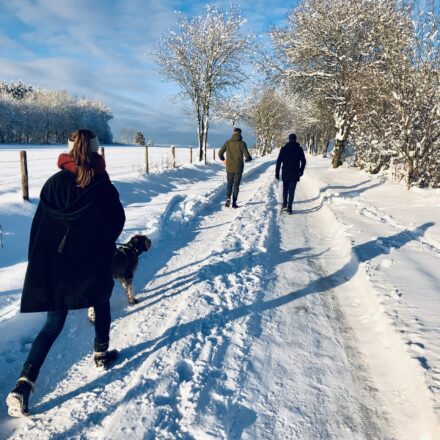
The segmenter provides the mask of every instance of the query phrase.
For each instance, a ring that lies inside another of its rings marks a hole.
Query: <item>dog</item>
[[[139,257],[143,252],[147,252],[151,246],[151,241],[147,236],[138,234],[131,237],[127,243],[121,244],[118,245],[113,258],[112,265],[112,270],[113,278],[119,281],[127,294],[128,303],[133,305],[139,303],[134,294],[132,283],[135,271],[137,267]],[[95,321],[94,307],[90,307],[88,310],[88,316],[91,322]]]

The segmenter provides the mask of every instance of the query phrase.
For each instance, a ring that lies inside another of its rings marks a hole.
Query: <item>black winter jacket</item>
[[[111,265],[115,249],[115,242],[123,228],[125,216],[116,188],[112,185],[106,173],[95,176],[85,189],[77,188],[75,180],[75,174],[66,170],[61,170],[46,181],[41,192],[40,199],[31,228],[27,268],[22,295],[21,312],[35,312],[86,308],[100,303],[110,298],[114,284],[112,276]]]
[[[276,177],[279,178],[280,173],[280,169],[282,166],[282,180],[295,182],[300,180],[300,178],[303,174],[306,165],[306,161],[303,149],[298,142],[289,142],[281,148],[276,165]]]

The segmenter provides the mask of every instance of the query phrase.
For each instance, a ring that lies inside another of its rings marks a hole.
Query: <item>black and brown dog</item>
[[[138,234],[131,237],[127,243],[121,244],[118,245],[112,263],[112,270],[113,278],[119,281],[127,294],[128,302],[131,304],[137,304],[138,302],[133,292],[133,288],[132,284],[135,271],[137,267],[139,257],[143,252],[147,252],[151,246],[151,241],[147,236]],[[90,321],[94,322],[95,319],[93,306],[88,309],[88,314]]]

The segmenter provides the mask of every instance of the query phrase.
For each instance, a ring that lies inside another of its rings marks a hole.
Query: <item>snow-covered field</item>
[[[31,197],[38,197],[41,186],[53,170],[53,164],[56,164],[59,153],[66,148],[60,145],[49,146],[22,145],[18,147],[12,144],[3,146],[0,150],[0,162],[1,166],[0,181],[0,195],[16,190],[21,187],[20,166],[20,150],[25,150],[27,154],[27,163],[29,178],[29,186],[31,193]],[[126,146],[122,147],[104,146],[107,169],[113,178],[122,178],[127,175],[138,174],[143,174],[145,167],[145,148],[138,146]],[[176,156],[174,161],[171,147],[148,147],[149,170],[152,174],[168,168],[172,168],[174,163],[178,166],[190,163],[192,150],[192,161],[197,162],[197,149],[189,147],[175,147]],[[209,162],[215,161],[217,154],[210,148],[207,157]]]
[[[120,362],[108,372],[97,371],[92,363],[93,330],[84,310],[69,313],[65,329],[49,354],[31,398],[31,416],[27,419],[9,419],[4,404],[0,404],[0,438],[45,439],[339,439],[440,439],[440,191],[411,190],[352,169],[330,170],[328,159],[309,157],[308,168],[298,187],[293,217],[279,212],[280,184],[273,179],[275,156],[257,159],[246,166],[237,210],[223,208],[225,173],[222,164],[187,165],[144,176],[132,164],[129,150],[115,149],[114,154],[106,153],[109,170],[126,210],[127,220],[121,241],[138,232],[151,236],[154,247],[142,256],[134,281],[139,304],[129,306],[119,285],[112,296],[112,347],[121,350]],[[44,314],[19,315],[20,291],[25,271],[28,233],[43,180],[56,170],[54,162],[59,151],[33,150],[41,179],[31,186],[31,203],[21,201],[18,182],[9,188],[5,182],[18,177],[18,172],[0,172],[0,217],[4,247],[0,249],[0,403],[14,384],[31,342],[44,321]]]

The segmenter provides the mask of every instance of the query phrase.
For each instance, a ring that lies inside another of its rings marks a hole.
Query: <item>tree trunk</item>
[[[342,165],[342,154],[345,148],[345,141],[339,139],[335,141],[333,152],[332,164],[333,168],[336,168]]]
[[[407,168],[408,166],[407,173],[407,189],[410,189],[413,181],[414,171],[414,161],[411,157],[407,159]]]
[[[197,122],[197,137],[199,153],[199,161],[202,161],[203,157],[202,132],[203,133],[202,119],[200,111],[200,107],[196,104],[194,104],[194,108],[196,116]]]
[[[197,126],[197,135],[199,154],[199,161],[202,161],[203,159],[203,134],[202,129],[203,131],[202,123],[199,116]]]
[[[334,116],[336,133],[335,138],[335,142],[333,152],[332,167],[336,168],[342,165],[342,155],[346,146],[348,137],[350,130],[350,121],[348,117],[346,109],[337,108]]]
[[[209,121],[209,114],[205,114],[204,117],[204,124],[203,141],[204,153],[205,165],[207,162],[207,145]]]
[[[323,151],[323,157],[327,157],[327,155],[330,145],[331,141],[330,138],[329,138],[326,143],[325,148]]]

